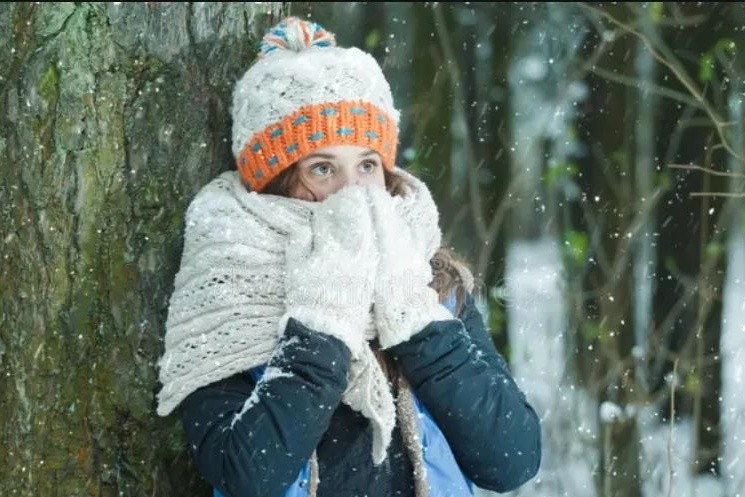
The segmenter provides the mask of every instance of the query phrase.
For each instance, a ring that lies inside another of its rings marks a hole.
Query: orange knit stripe
[[[307,29],[303,29],[304,46],[308,46],[310,41],[310,39],[309,38],[310,34]]]
[[[253,135],[244,146],[237,159],[237,167],[245,183],[254,191],[260,191],[275,177],[286,168],[313,151],[329,146],[345,144],[364,146],[376,151],[381,155],[384,167],[390,170],[394,167],[398,135],[396,124],[390,116],[381,109],[369,103],[360,101],[341,101],[339,102],[307,105]]]
[[[280,47],[285,47],[286,49],[287,44],[285,39],[278,37],[270,35],[266,35],[264,39],[267,43],[276,45]]]

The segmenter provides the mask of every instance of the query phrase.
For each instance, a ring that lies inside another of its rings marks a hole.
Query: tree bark
[[[722,309],[720,377],[721,393],[719,410],[721,417],[719,427],[722,458],[719,469],[719,473],[725,482],[726,495],[735,495],[740,489],[745,488],[745,475],[739,463],[745,456],[745,448],[741,441],[745,439],[745,402],[742,396],[743,375],[742,358],[745,353],[745,342],[743,338],[743,322],[745,322],[745,269],[745,202],[741,199],[731,199],[734,205],[727,243],[727,271],[722,293]],[[745,84],[741,81],[733,85],[728,98],[729,118],[735,124],[730,131],[733,147],[738,154],[745,154],[745,105],[741,96],[745,88]],[[730,191],[735,194],[745,193],[745,164],[732,157],[728,157],[729,172],[741,175],[730,179]]]
[[[173,278],[179,266],[185,208],[201,186],[232,165],[229,109],[233,84],[251,63],[257,37],[282,14],[281,4],[165,4],[149,2],[137,4],[0,4],[0,202],[0,404],[0,431],[5,463],[0,466],[0,495],[69,496],[141,496],[208,495],[208,490],[192,466],[176,415],[163,419],[155,415],[155,394],[158,390],[156,362],[163,350],[162,339]]]
[[[655,115],[658,110],[658,97],[647,89],[655,84],[657,71],[655,60],[641,41],[636,41],[634,63],[636,76],[642,88],[637,97],[636,114],[634,129],[635,152],[634,171],[637,211],[643,212],[654,193],[656,172],[659,168],[655,152],[656,144]],[[648,345],[650,338],[650,330],[654,329],[653,314],[653,299],[657,264],[654,247],[654,235],[656,223],[656,209],[650,209],[648,214],[641,222],[640,234],[633,246],[633,294],[632,301],[635,343],[636,381],[648,392],[651,388],[648,369]],[[640,7],[641,30],[645,33],[656,34],[657,27],[648,12],[651,6]]]

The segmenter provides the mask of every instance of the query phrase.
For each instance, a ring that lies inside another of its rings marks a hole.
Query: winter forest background
[[[207,496],[210,492],[191,464],[177,418],[156,417],[157,369],[169,297],[180,256],[185,208],[201,186],[231,167],[229,105],[232,86],[253,59],[259,35],[286,14],[307,15],[336,34],[339,45],[366,48],[381,62],[403,115],[399,163],[424,178],[436,197],[446,241],[469,261],[477,278],[476,292],[497,344],[543,421],[544,453],[539,476],[512,495],[594,497],[745,496],[745,208],[745,133],[743,122],[745,91],[745,5],[736,3],[583,4],[579,3],[443,4],[379,3],[129,4],[0,3],[0,296],[0,496]]]

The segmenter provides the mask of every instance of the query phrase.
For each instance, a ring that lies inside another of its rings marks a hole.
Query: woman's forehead
[[[308,154],[301,159],[301,161],[313,158],[323,158],[327,159],[342,158],[362,158],[370,156],[378,155],[378,153],[372,149],[356,145],[343,144],[320,148]]]

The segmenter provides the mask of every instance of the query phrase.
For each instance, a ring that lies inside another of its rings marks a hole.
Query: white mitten
[[[287,271],[285,283],[286,291],[286,311],[279,323],[279,332],[283,335],[288,318],[294,318],[313,330],[339,338],[349,347],[353,358],[358,358],[366,343],[364,331],[370,327],[372,297],[375,271],[378,263],[378,251],[375,243],[367,188],[350,184],[313,207],[310,230],[300,230],[290,235],[286,252]]]
[[[437,292],[428,286],[433,277],[423,240],[415,238],[409,225],[401,214],[399,206],[400,198],[391,196],[388,192],[378,189],[370,192],[374,230],[377,238],[380,257],[373,298],[374,306],[374,317],[381,348],[385,349],[406,341],[432,321],[453,319],[452,314],[439,303]]]
[[[396,167],[392,173],[404,179],[402,195],[394,197],[394,202],[396,209],[406,222],[412,231],[413,242],[423,249],[426,259],[431,259],[440,246],[442,236],[439,226],[439,214],[435,203],[427,187],[421,180],[405,170]]]

